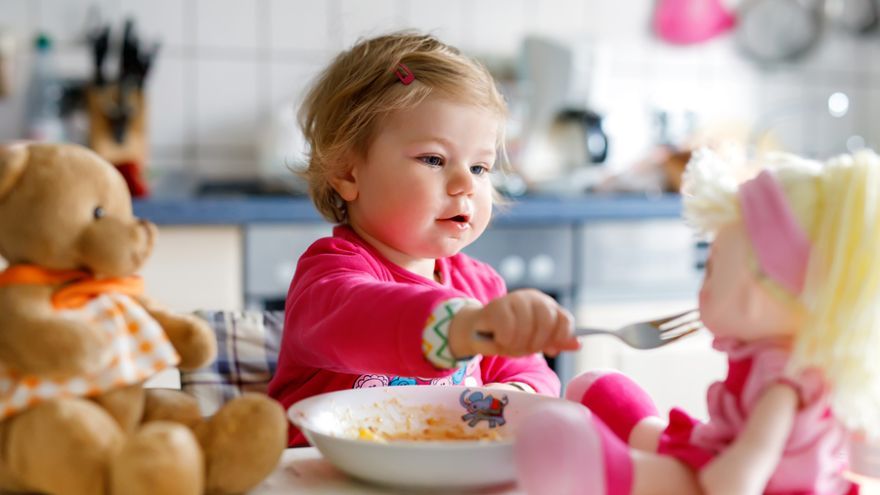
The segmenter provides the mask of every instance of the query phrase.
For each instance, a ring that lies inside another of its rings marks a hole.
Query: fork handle
[[[579,337],[591,335],[616,335],[615,332],[604,329],[590,328],[576,328],[573,333],[574,337]],[[480,340],[493,340],[493,334],[489,331],[481,331],[475,331],[475,337]]]
[[[604,329],[590,328],[579,327],[574,330],[574,336],[579,337],[591,335],[616,335],[615,332]]]

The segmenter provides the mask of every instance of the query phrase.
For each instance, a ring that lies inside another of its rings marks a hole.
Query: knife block
[[[87,89],[86,96],[89,121],[89,147],[102,157],[119,168],[125,177],[133,197],[145,196],[148,192],[144,176],[148,155],[147,133],[146,129],[147,109],[145,96],[142,90],[134,88],[128,91],[121,91],[119,83],[100,86],[93,86]]]

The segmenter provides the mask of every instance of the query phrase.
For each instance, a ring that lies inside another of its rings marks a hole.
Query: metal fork
[[[574,333],[577,337],[591,335],[610,335],[616,337],[633,348],[642,349],[651,349],[671,343],[704,327],[699,318],[699,313],[695,308],[681,313],[650,321],[638,322],[626,325],[615,330],[588,328],[577,328]]]

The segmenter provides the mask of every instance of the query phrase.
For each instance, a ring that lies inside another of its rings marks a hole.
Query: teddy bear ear
[[[11,145],[0,146],[0,200],[11,190],[22,174],[28,161],[28,157],[29,153],[27,144],[22,143],[9,144]]]

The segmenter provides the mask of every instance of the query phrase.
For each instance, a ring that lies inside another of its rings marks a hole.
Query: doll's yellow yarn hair
[[[812,250],[803,292],[793,296],[805,312],[805,323],[795,338],[789,371],[795,373],[808,367],[816,367],[822,370],[831,388],[831,396],[835,415],[850,427],[876,434],[880,433],[880,261],[875,261],[880,255],[880,157],[868,150],[852,156],[841,156],[823,165],[789,155],[775,155],[765,164],[783,187],[787,200],[812,243]],[[703,151],[695,155],[687,170],[683,189],[685,219],[700,232],[711,236],[727,223],[740,221],[737,191],[739,182],[724,159],[711,151]]]
[[[836,415],[851,427],[865,430],[874,435],[880,433],[880,259],[880,156],[865,150],[853,156],[843,156],[829,162],[821,174],[814,224],[809,235],[813,241],[813,251],[808,268],[805,287],[800,298],[808,312],[808,319],[796,339],[791,365],[795,370],[815,366],[823,370],[832,388],[832,400]]]

